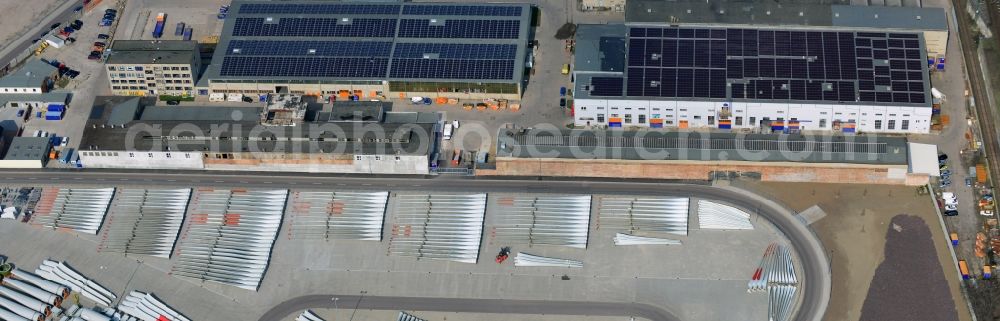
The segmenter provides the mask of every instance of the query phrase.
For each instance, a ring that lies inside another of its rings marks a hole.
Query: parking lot
[[[47,120],[33,116],[25,123],[24,132],[30,134],[37,130],[45,131],[52,135],[63,137],[70,137],[67,147],[77,148],[78,140],[81,136],[95,96],[110,94],[107,78],[101,62],[88,59],[88,55],[93,49],[94,43],[99,41],[107,44],[108,40],[98,39],[98,34],[108,34],[111,28],[98,26],[104,14],[105,9],[109,8],[116,3],[112,1],[106,1],[90,12],[84,14],[79,18],[83,23],[83,27],[70,35],[77,40],[60,48],[49,47],[38,57],[50,61],[57,61],[64,64],[70,69],[78,71],[79,75],[74,79],[70,79],[66,87],[57,90],[67,90],[73,93],[62,120]],[[49,162],[50,166],[66,166],[57,162]],[[64,27],[73,21],[63,22]]]
[[[193,29],[193,35],[191,39],[199,41],[206,36],[218,35],[221,31],[224,20],[218,19],[217,15],[220,6],[231,2],[224,0],[173,0],[168,2],[152,0],[129,0],[118,29],[121,39],[136,40],[155,40],[152,34],[155,24],[155,19],[158,13],[166,13],[166,25],[161,40],[181,40],[182,36],[175,35],[175,28],[178,22],[182,22]]]

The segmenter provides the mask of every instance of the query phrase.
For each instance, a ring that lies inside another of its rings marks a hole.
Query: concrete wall
[[[928,133],[930,129],[932,108],[892,106],[877,106],[822,104],[766,103],[688,101],[618,100],[595,99],[578,99],[574,101],[575,115],[575,124],[581,126],[596,126],[607,125],[612,118],[622,118],[622,127],[647,127],[655,119],[662,119],[664,128],[677,128],[686,123],[688,128],[717,128],[720,120],[727,116],[732,122],[732,129],[746,129],[759,127],[764,119],[786,121],[794,119],[799,121],[801,130],[834,130],[834,121],[846,122],[855,121],[857,132],[900,133]],[[905,121],[908,129],[902,129]]]
[[[759,173],[762,181],[840,183],[863,184],[911,185],[921,185],[927,182],[926,175],[905,175],[906,165],[824,164],[820,163],[754,162],[648,161],[610,160],[536,159],[525,159],[502,157],[497,159],[497,167],[495,171],[476,172],[478,175],[587,177],[660,179],[681,180],[708,180],[712,172],[728,172]],[[904,175],[896,175],[891,172],[900,172]]]
[[[945,56],[947,51],[947,40],[950,33],[946,30],[942,30],[938,31],[924,31],[923,34],[925,40],[928,57]]]

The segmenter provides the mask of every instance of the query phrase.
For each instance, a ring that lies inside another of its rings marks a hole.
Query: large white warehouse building
[[[928,133],[931,125],[932,107],[924,38],[920,32],[882,32],[839,30],[812,30],[769,28],[681,27],[662,25],[583,25],[578,29],[574,76],[574,117],[576,125],[595,127],[624,127],[752,129],[759,132],[817,130],[843,132]]]

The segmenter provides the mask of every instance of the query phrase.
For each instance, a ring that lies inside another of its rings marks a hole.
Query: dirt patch
[[[737,181],[732,185],[753,191],[782,203],[796,211],[802,211],[813,205],[819,205],[828,215],[811,225],[827,249],[827,254],[831,261],[833,283],[830,303],[824,321],[855,321],[861,319],[861,311],[877,268],[882,261],[886,233],[894,216],[905,213],[923,220],[930,229],[930,241],[935,250],[937,259],[948,281],[948,290],[954,298],[962,298],[958,288],[959,281],[951,261],[944,235],[941,231],[930,197],[916,194],[916,188],[901,186],[870,186],[838,184],[780,183],[749,182]],[[964,302],[960,299],[958,307],[959,320],[971,320]]]
[[[0,12],[4,12],[4,18],[0,20],[0,43],[7,44],[14,39],[24,33],[31,28],[36,26],[38,20],[39,20],[56,8],[55,7],[64,2],[53,0],[35,0],[31,1],[0,1]]]
[[[861,321],[898,321],[921,320],[958,321],[954,301],[948,292],[948,287],[941,265],[932,251],[933,247],[930,230],[925,222],[918,217],[907,215],[898,215],[893,218],[887,233],[884,250],[885,258],[877,269],[862,310]]]

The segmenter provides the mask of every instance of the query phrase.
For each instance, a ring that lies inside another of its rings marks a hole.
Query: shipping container
[[[977,182],[981,184],[985,184],[987,181],[988,172],[987,172],[984,164],[977,164],[976,167],[976,176]]]
[[[181,36],[184,34],[185,30],[185,23],[183,22],[178,22],[176,25],[175,32],[175,36]]]
[[[49,104],[47,107],[47,111],[54,112],[61,112],[65,110],[65,105],[61,104]]]
[[[61,120],[63,117],[63,112],[61,111],[56,112],[52,111],[49,111],[45,113],[45,120]]]
[[[166,18],[166,14],[164,13],[158,13],[157,17],[156,18],[156,23],[152,32],[152,36],[155,38],[159,38],[162,36],[165,25]]]
[[[188,41],[190,41],[192,38],[193,32],[193,28],[189,27],[184,31],[183,36],[183,40]]]
[[[969,273],[968,266],[965,260],[959,260],[959,267],[963,280],[968,280],[970,277]]]

